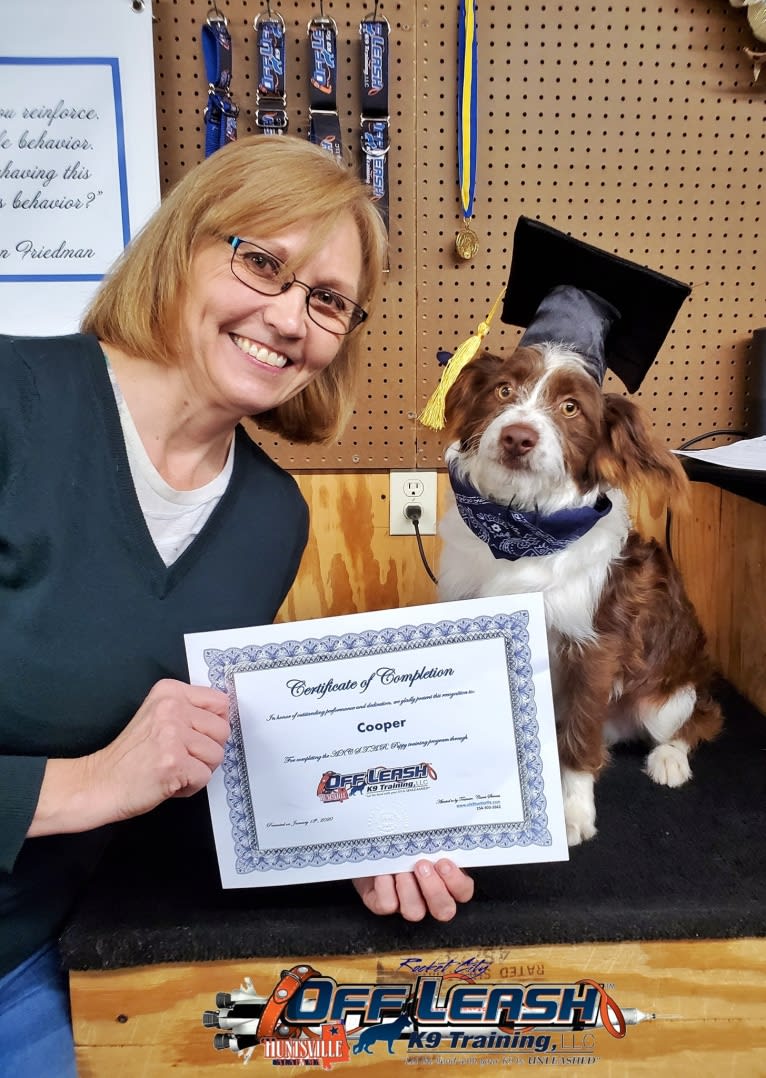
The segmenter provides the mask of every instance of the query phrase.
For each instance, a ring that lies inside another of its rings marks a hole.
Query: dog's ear
[[[642,411],[635,403],[618,394],[604,394],[603,438],[596,455],[596,468],[600,479],[610,486],[621,489],[629,495],[637,496],[646,495],[652,507],[669,506],[682,511],[689,506],[689,481],[677,457],[654,440],[647,427]]]
[[[476,372],[482,367],[480,362],[488,354],[482,351],[462,372],[448,391],[445,400],[445,421],[443,433],[447,443],[461,439],[465,434],[466,417],[470,414],[470,404],[475,398],[475,386]]]

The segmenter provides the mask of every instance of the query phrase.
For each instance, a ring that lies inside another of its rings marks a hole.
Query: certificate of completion
[[[213,774],[208,793],[223,887],[249,887],[336,879],[409,871],[418,860],[448,857],[463,867],[567,859],[567,854],[542,598],[535,594],[437,604],[301,622],[187,635],[186,645],[191,681],[229,692],[232,730],[222,766]]]

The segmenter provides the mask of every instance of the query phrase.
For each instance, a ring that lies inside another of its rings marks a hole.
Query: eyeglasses
[[[226,241],[232,248],[231,269],[235,277],[248,287],[262,295],[275,296],[288,291],[295,283],[306,290],[306,306],[309,317],[319,327],[336,334],[348,334],[367,319],[367,312],[350,299],[331,289],[321,286],[312,287],[298,280],[280,259],[251,241],[244,240],[237,236],[229,236]]]

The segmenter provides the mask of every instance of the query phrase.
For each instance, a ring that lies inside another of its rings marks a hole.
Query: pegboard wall
[[[368,336],[369,362],[354,416],[338,445],[313,448],[262,439],[264,447],[289,469],[375,469],[441,466],[441,439],[415,420],[438,379],[437,349],[452,350],[482,322],[507,276],[515,222],[521,213],[691,284],[693,289],[637,399],[650,411],[657,435],[671,446],[711,430],[748,428],[748,393],[759,372],[751,370],[750,342],[753,331],[766,324],[766,228],[764,224],[766,73],[756,82],[744,49],[755,44],[746,20],[727,0],[505,2],[477,4],[479,131],[473,227],[480,239],[479,253],[468,263],[455,255],[454,238],[461,222],[456,133],[458,0],[379,0],[376,10],[390,21],[390,253],[382,306]],[[165,189],[203,157],[206,84],[199,35],[210,8],[208,0],[153,0],[160,169]],[[322,11],[338,23],[339,112],[348,167],[359,168],[359,21],[374,11],[374,0],[324,0]],[[308,20],[321,12],[319,0],[271,0],[287,25],[287,101],[290,134],[307,135]],[[218,0],[232,36],[234,98],[240,107],[239,132],[252,134],[256,84],[253,21],[268,5],[236,0]],[[495,321],[485,344],[492,351],[512,350],[521,331]],[[621,391],[621,384],[609,375],[605,388]]]

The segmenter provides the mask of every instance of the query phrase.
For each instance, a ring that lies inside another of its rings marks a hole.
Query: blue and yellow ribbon
[[[461,204],[465,223],[472,217],[476,175],[477,130],[477,45],[474,0],[460,0],[459,9],[458,86],[458,158]]]

